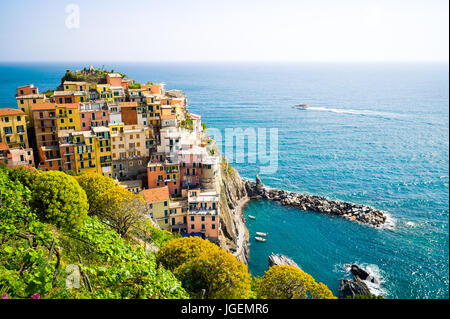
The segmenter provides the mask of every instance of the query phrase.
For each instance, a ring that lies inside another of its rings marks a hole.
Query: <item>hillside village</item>
[[[95,70],[91,68],[73,73],[67,72],[57,90],[41,93],[32,83],[17,88],[17,108],[0,108],[0,162],[8,168],[21,166],[45,171],[58,170],[73,174],[96,173],[112,177],[122,186],[135,193],[140,193],[145,199],[149,215],[161,229],[179,233],[183,236],[198,236],[217,243],[220,226],[219,215],[221,162],[218,152],[214,152],[214,143],[208,139],[206,128],[199,115],[189,113],[186,95],[178,90],[166,90],[164,83],[155,83],[140,84],[120,73]]]

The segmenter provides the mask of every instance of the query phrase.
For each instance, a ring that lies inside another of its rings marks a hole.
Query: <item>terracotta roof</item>
[[[137,102],[123,102],[121,104],[120,102],[120,106],[123,108],[124,107],[135,107],[139,106],[137,104]]]
[[[143,190],[140,193],[148,203],[154,203],[158,202],[167,201],[170,199],[169,194],[169,190],[167,186],[163,187],[161,187]]]
[[[55,110],[56,106],[56,104],[55,103],[43,102],[44,103],[39,103],[32,105],[32,111],[43,110]]]
[[[8,144],[4,142],[0,142],[0,150],[8,150],[9,148]]]
[[[0,108],[0,116],[18,115],[25,114],[24,112],[18,109],[8,108]]]

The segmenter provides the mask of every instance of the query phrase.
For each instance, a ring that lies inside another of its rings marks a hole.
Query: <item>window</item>
[[[205,224],[202,224],[201,227],[202,230],[205,230]]]
[[[9,117],[5,117],[5,122],[8,123],[9,121]]]
[[[205,221],[205,216],[201,216],[201,220],[202,222]]]
[[[215,216],[212,216],[212,219],[210,220],[215,221]]]
[[[168,202],[166,201],[164,201],[164,206],[167,206]]]
[[[215,223],[214,225],[213,223],[211,226],[212,229],[215,229],[216,227]]]
[[[194,221],[195,219],[195,217],[193,216],[191,216],[191,221]]]
[[[20,100],[20,104],[24,104],[24,100]]]
[[[192,229],[194,229],[194,225],[192,223],[191,228]]]
[[[172,218],[172,225],[175,225],[175,218]]]
[[[17,116],[17,121],[21,121],[21,116]]]

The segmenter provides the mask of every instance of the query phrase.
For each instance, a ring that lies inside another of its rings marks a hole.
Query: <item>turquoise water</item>
[[[125,73],[139,81],[165,81],[168,88],[179,88],[187,93],[191,112],[201,114],[209,128],[248,127],[277,127],[279,132],[279,170],[274,174],[261,176],[263,182],[270,186],[301,192],[306,192],[371,205],[388,211],[396,225],[386,229],[374,229],[337,218],[301,211],[262,201],[250,203],[244,212],[258,218],[247,222],[251,238],[249,267],[252,274],[261,275],[267,268],[267,257],[271,252],[287,254],[317,280],[326,283],[336,294],[340,278],[348,276],[343,264],[352,263],[362,264],[377,275],[382,285],[373,288],[391,298],[449,298],[449,115],[448,64],[203,64],[199,63],[143,64],[118,63],[105,66]],[[15,106],[15,87],[32,82],[42,90],[55,88],[66,68],[83,68],[84,64],[69,63],[65,64],[32,64],[0,65],[0,107]],[[258,165],[246,163],[235,165],[242,176],[253,179],[259,170]],[[264,243],[254,242],[254,231],[269,232],[268,241]],[[296,110],[292,106],[301,103],[310,104],[310,110]]]

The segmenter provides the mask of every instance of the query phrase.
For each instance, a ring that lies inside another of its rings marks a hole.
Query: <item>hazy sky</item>
[[[223,0],[219,1],[213,0],[131,0],[47,1],[1,0],[0,5],[0,61],[448,61],[449,51],[449,0],[391,0],[387,1],[345,0]],[[77,28],[76,10],[65,13],[69,3],[79,7],[79,24]]]

